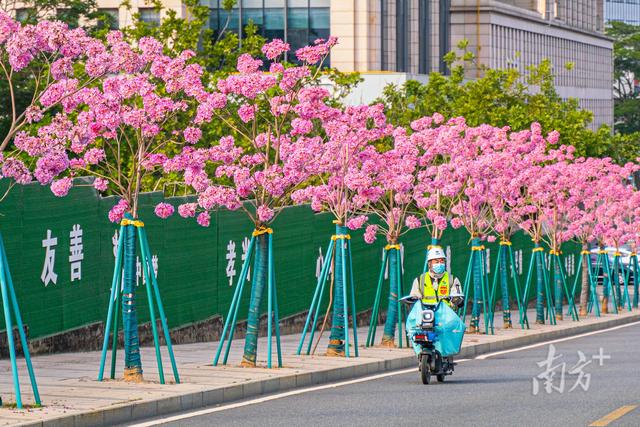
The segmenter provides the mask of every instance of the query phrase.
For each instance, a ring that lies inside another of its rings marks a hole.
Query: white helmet
[[[427,260],[430,261],[434,259],[445,259],[446,257],[444,252],[440,246],[435,246],[428,250],[428,256]]]

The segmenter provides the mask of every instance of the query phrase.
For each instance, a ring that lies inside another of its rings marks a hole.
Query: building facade
[[[605,10],[604,14],[605,22],[618,21],[633,25],[640,25],[640,0],[605,0]]]

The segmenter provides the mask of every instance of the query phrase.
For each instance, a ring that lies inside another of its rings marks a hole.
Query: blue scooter
[[[418,365],[421,375],[422,383],[426,385],[430,383],[432,374],[436,376],[438,382],[444,382],[447,375],[452,375],[456,364],[454,363],[452,355],[443,356],[441,352],[436,344],[440,338],[436,330],[436,312],[439,308],[440,304],[445,305],[442,301],[437,304],[424,304],[415,297],[407,296],[399,300],[407,307],[407,311],[410,313],[407,319],[406,332],[413,346],[418,358]],[[451,298],[451,305],[459,307],[463,305],[464,301],[464,296],[456,296]]]

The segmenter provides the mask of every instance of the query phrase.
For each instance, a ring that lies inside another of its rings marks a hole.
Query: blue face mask
[[[445,271],[445,264],[443,263],[437,263],[439,264],[434,264],[432,267],[432,269],[435,274],[443,274]]]

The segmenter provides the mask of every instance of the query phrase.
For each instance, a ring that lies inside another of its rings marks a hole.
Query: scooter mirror
[[[418,301],[418,298],[411,296],[406,296],[398,300],[402,303],[409,309],[411,308],[416,301]]]

